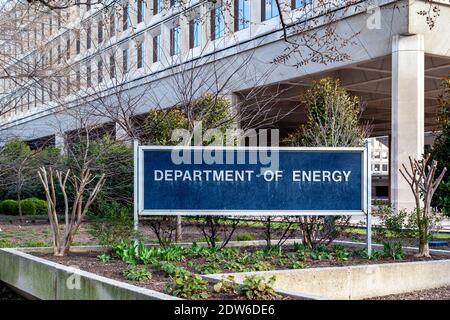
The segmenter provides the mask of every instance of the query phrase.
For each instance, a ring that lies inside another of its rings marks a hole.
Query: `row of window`
[[[215,7],[211,12],[210,19],[211,32],[210,36],[212,40],[221,39],[225,33],[225,27],[224,6]],[[236,12],[235,21],[235,27],[236,31],[242,30],[249,27],[250,17],[250,0],[236,0],[235,7]],[[193,49],[201,45],[202,27],[202,22],[199,16],[189,21],[189,48]],[[181,26],[175,26],[170,31],[170,55],[173,56],[180,54],[181,50]],[[265,20],[275,17],[279,14],[278,8],[275,0],[261,0],[264,5],[262,8],[263,16]],[[153,50],[152,53],[152,61],[155,62],[161,61],[161,53],[162,49],[161,38],[161,34],[152,37]],[[136,68],[139,69],[143,68],[145,63],[145,43],[142,41],[136,43]],[[122,50],[121,61],[122,73],[127,74],[130,68],[130,50],[128,47]],[[114,53],[108,57],[108,73],[110,78],[113,79],[117,77],[116,66],[116,59]],[[104,60],[98,60],[96,65],[97,81],[100,85],[104,80]],[[91,64],[89,61],[85,66],[86,74],[86,87],[92,87]],[[143,20],[145,13],[145,0],[138,0],[138,21]],[[101,19],[97,25],[97,39],[100,44],[104,39],[104,26]],[[91,26],[86,26],[86,49],[92,48],[92,33]],[[75,45],[77,54],[81,53],[81,47],[80,30],[75,32]],[[80,90],[81,78],[81,74],[79,66],[75,72],[75,87]],[[295,8],[308,4],[312,0],[293,0],[291,5]],[[116,20],[114,15],[112,15],[110,26],[111,36],[115,34],[115,26]],[[70,60],[70,39],[66,38],[66,58]],[[59,61],[62,55],[60,44],[57,47],[57,60]],[[61,83],[57,82],[56,96],[60,96],[61,92]],[[50,65],[52,62],[52,52],[51,50],[48,58]],[[125,18],[123,28],[128,27],[128,19]],[[48,92],[48,98],[52,101],[53,92]],[[67,86],[69,95],[69,87],[70,77],[67,77]],[[160,1],[154,1],[159,9],[160,7]],[[44,64],[46,59],[41,62]],[[125,5],[125,11],[128,5]]]

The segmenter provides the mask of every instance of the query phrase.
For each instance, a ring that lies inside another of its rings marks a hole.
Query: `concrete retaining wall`
[[[51,300],[172,300],[178,298],[155,291],[139,287],[93,274],[77,269],[68,267],[33,256],[15,249],[0,249],[0,280],[36,299]]]
[[[245,276],[257,274],[268,278],[275,274],[277,279],[274,288],[294,292],[303,292],[318,297],[326,297],[332,299],[361,299],[384,295],[395,294],[450,285],[450,260],[437,260],[435,261],[390,263],[359,266],[316,268],[296,270],[286,270],[257,272],[233,273],[237,282],[241,282]],[[230,274],[207,275],[210,279],[219,279]]]

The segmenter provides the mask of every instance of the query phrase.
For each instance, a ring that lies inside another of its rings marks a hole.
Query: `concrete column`
[[[409,164],[408,157],[421,158],[424,146],[424,39],[422,35],[401,36],[397,35],[393,37],[392,46],[392,136],[391,146],[392,158],[391,165],[391,202],[397,210],[402,209],[413,210],[415,205],[412,192],[409,186],[399,172],[403,164]]]
[[[115,140],[126,144],[131,144],[133,140],[130,136],[122,127],[119,123],[116,123],[115,126]]]
[[[64,134],[58,133],[56,134],[55,135],[55,147],[61,150],[62,153],[65,153],[66,149],[66,143]]]
[[[171,25],[167,22],[163,22],[161,25],[161,39],[160,37],[161,45],[161,60],[160,62],[163,67],[166,67],[170,65],[171,58],[170,55],[170,33]]]

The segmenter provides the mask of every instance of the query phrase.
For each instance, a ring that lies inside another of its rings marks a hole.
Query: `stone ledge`
[[[37,257],[15,249],[0,249],[0,280],[33,298],[45,300],[180,300],[178,298],[162,293],[104,277],[78,269],[66,266]],[[68,280],[71,283],[72,289],[67,285]]]
[[[284,290],[298,294],[308,296],[312,299],[333,299],[344,300],[361,299],[426,289],[430,289],[450,285],[450,260],[436,260],[432,261],[406,262],[364,265],[357,265],[345,267],[331,267],[268,271],[219,274],[207,275],[208,279],[217,281],[232,274],[238,283],[243,281],[244,276],[259,275],[268,278],[275,275],[277,279],[274,286],[277,291]]]

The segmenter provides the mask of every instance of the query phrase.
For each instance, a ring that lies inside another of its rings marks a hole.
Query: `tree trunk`
[[[417,256],[420,257],[430,257],[429,246],[428,240],[424,239],[420,239],[419,246],[419,252]]]
[[[21,201],[21,196],[19,191],[17,195],[18,204],[19,218],[20,222],[23,222],[22,208]]]
[[[177,243],[182,241],[182,217],[178,215],[177,217],[176,215],[176,231],[175,240]]]

